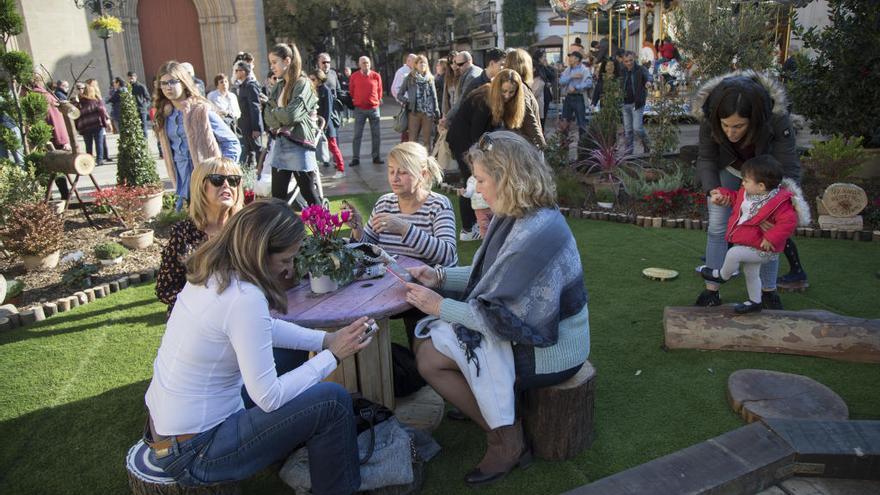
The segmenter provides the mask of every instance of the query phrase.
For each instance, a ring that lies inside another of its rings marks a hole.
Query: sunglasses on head
[[[460,67],[466,64],[468,62],[453,62],[456,66]]]
[[[489,133],[484,133],[480,138],[478,145],[479,149],[484,152],[491,152],[493,148],[494,144],[492,139]]]
[[[227,182],[229,186],[234,188],[239,186],[241,182],[242,177],[239,175],[230,175],[214,174],[210,174],[205,177],[205,180],[209,181],[214,187],[222,187],[223,183]]]

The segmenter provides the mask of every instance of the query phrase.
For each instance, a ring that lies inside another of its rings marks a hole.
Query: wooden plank
[[[785,495],[861,495],[880,494],[880,482],[876,481],[864,480],[821,478],[816,478],[794,477],[780,483]]]
[[[668,348],[675,349],[687,348],[692,349],[729,350],[818,356],[845,361],[880,363],[880,319],[853,318],[819,310],[797,311],[765,310],[758,314],[736,315],[730,305],[712,308],[692,307],[666,307],[664,311],[665,344]]]
[[[395,405],[395,399],[393,378],[393,370],[391,344],[391,336],[390,321],[387,317],[377,321],[379,329],[375,337],[379,340],[378,345],[379,353],[380,383],[382,387],[382,403],[393,410]]]
[[[364,397],[378,403],[383,403],[382,390],[382,376],[379,367],[379,340],[374,338],[370,345],[360,351],[356,356],[359,390]]]
[[[807,419],[816,420],[845,420],[849,418],[848,409],[845,403],[834,391],[820,383],[805,376],[766,370],[744,369],[733,372],[727,379],[728,400],[734,411],[739,413],[749,423],[765,418]]]
[[[753,423],[733,431],[567,492],[571,495],[639,495],[649,493],[666,494],[755,493],[775,484],[778,470],[794,461],[794,451],[780,438],[760,423]]]
[[[829,477],[880,480],[880,421],[823,421],[766,419],[762,422],[788,444],[796,453],[795,459],[797,463],[793,467],[793,473],[802,472]]]

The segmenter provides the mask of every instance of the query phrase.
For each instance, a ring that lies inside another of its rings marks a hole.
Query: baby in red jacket
[[[732,204],[732,212],[728,223],[726,240],[733,245],[726,254],[722,268],[718,270],[704,265],[697,269],[704,279],[720,283],[727,282],[740,268],[745,277],[749,300],[735,306],[734,311],[739,314],[761,311],[761,283],[759,274],[761,265],[777,258],[799,223],[809,224],[809,210],[800,190],[792,180],[782,178],[782,167],[776,159],[769,155],[759,155],[744,163],[741,168],[742,178],[741,188],[737,191],[721,188],[710,190],[711,202],[723,206]]]

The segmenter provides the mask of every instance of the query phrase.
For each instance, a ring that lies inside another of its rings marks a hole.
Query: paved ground
[[[332,166],[321,168],[323,188],[326,196],[335,196],[368,192],[390,192],[385,173],[385,165],[372,165],[369,123],[364,130],[361,152],[361,165],[357,167],[346,167],[346,177],[336,180],[329,178],[336,172]],[[393,130],[393,118],[399,108],[396,102],[387,97],[381,109],[381,155],[384,159],[391,148],[400,141],[400,135]],[[351,121],[340,130],[338,141],[346,163],[350,162],[354,123]],[[116,181],[116,162],[96,168],[95,175],[100,185],[113,185]],[[696,125],[680,125],[680,145],[697,144],[698,130]],[[149,132],[149,146],[157,161],[157,170],[169,189],[170,184],[164,163],[158,156],[156,142],[153,133]],[[111,158],[116,158],[118,135],[109,135],[108,142]],[[803,133],[798,136],[798,145],[806,145],[812,137]],[[547,132],[552,132],[555,123],[549,122]],[[90,191],[88,187],[81,187],[85,191]]]

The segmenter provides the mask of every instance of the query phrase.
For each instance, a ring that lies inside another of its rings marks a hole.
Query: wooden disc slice
[[[800,375],[765,370],[743,369],[732,373],[728,379],[728,400],[735,412],[739,413],[749,423],[765,418],[801,419],[810,420],[848,420],[848,408],[844,401],[828,387],[810,378]]]
[[[862,211],[868,205],[868,199],[865,191],[857,185],[845,183],[836,183],[827,187],[823,193],[821,203],[832,217],[853,217]]]
[[[653,280],[664,281],[675,279],[679,274],[677,271],[669,269],[659,268],[654,267],[650,267],[642,270],[642,274],[646,277]]]

